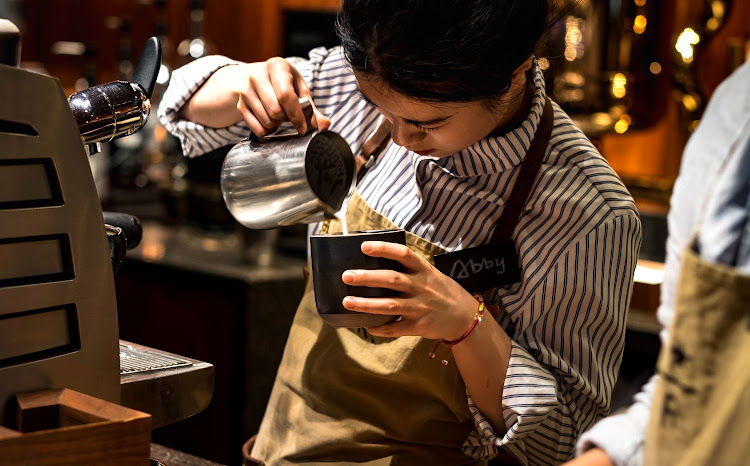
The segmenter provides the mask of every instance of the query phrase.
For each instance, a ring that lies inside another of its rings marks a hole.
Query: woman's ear
[[[525,79],[526,73],[532,67],[534,56],[530,55],[512,74],[512,82],[517,83]]]

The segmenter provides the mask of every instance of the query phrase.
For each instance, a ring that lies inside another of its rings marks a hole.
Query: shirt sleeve
[[[181,141],[184,155],[188,157],[195,157],[227,145],[231,145],[250,135],[250,131],[244,120],[225,128],[211,128],[181,118],[178,111],[210,77],[215,72],[223,67],[241,63],[222,56],[210,56],[195,61],[174,71],[172,78],[159,106],[158,115],[161,123]],[[370,120],[374,120],[376,110],[363,108],[367,105],[357,95],[357,84],[351,69],[346,62],[340,47],[329,49],[319,47],[311,51],[308,58],[290,57],[286,59],[299,70],[311,90],[315,106],[341,127],[357,128],[357,123],[363,124]],[[352,129],[358,134],[342,134],[350,143],[358,141],[360,134]],[[291,124],[286,123],[282,128],[292,129]],[[352,117],[345,117],[350,113]],[[363,110],[367,110],[363,116]]]
[[[239,64],[240,63],[223,56],[209,56],[190,63],[174,71],[167,89],[164,94],[158,109],[158,116],[160,121],[170,133],[174,134],[180,140],[183,150],[183,154],[187,157],[195,157],[227,145],[233,144],[250,135],[249,129],[243,121],[226,128],[213,128],[205,126],[183,119],[179,115],[179,111],[182,107],[203,84],[218,70],[226,66]]]
[[[605,418],[596,423],[592,428],[581,436],[577,446],[577,454],[581,454],[589,449],[597,447],[603,449],[614,463],[619,466],[642,466],[643,448],[644,439],[649,420],[651,403],[656,385],[658,381],[658,376],[654,375],[634,398],[633,403],[624,413]]]
[[[502,446],[523,464],[555,464],[569,459],[574,453],[576,441],[580,434],[609,411],[610,397],[621,361],[625,332],[625,318],[632,290],[633,276],[641,243],[641,224],[637,215],[627,214],[614,217],[576,241],[568,245],[534,286],[513,329],[509,331],[512,341],[512,349],[502,395],[502,407],[507,432],[498,436],[468,395],[469,410],[474,416],[475,428],[462,447],[466,454],[478,459],[493,458]]]
[[[575,453],[579,455],[592,448],[603,449],[616,466],[638,466],[642,464],[643,448],[649,419],[652,400],[659,376],[654,374],[634,397],[631,405],[623,412],[600,420],[589,430],[580,436]],[[660,292],[660,304],[657,315],[662,328],[660,336],[662,342],[668,341],[668,328],[673,318],[676,291],[681,264],[681,253],[688,240],[694,225],[693,215],[685,215],[684,207],[699,204],[690,196],[680,196],[680,199],[673,199],[673,205],[669,215],[669,225],[670,235],[666,244],[665,272]],[[683,190],[683,180],[678,180],[675,187],[675,192]],[[701,183],[697,181],[691,185],[694,192]]]

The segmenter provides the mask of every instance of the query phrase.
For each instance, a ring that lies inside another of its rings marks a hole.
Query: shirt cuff
[[[223,56],[209,56],[193,62],[174,71],[171,78],[169,86],[163,96],[158,109],[158,118],[168,131],[177,136],[181,143],[184,155],[188,157],[194,157],[227,145],[233,144],[249,135],[249,129],[245,123],[241,121],[227,128],[210,128],[181,118],[178,113],[182,107],[205,82],[211,76],[219,69],[231,65],[240,63]]]
[[[617,466],[637,466],[642,464],[642,458],[643,432],[628,418],[629,414],[619,414],[600,420],[595,426],[580,437],[577,447],[577,456],[593,448],[601,448]],[[646,418],[649,412],[645,412]]]
[[[599,448],[605,451],[612,461],[619,466],[636,466],[642,464],[643,446],[650,416],[651,403],[654,391],[658,382],[658,376],[654,376],[643,386],[641,392],[635,395],[633,403],[624,413],[615,415],[602,419],[580,437],[576,449],[576,454],[580,455],[591,448]]]
[[[478,459],[490,459],[498,454],[498,449],[522,438],[539,426],[554,408],[558,405],[557,396],[557,380],[535,360],[523,347],[512,341],[511,354],[504,384],[502,401],[506,432],[502,437],[497,435],[492,427],[467,394],[469,409],[474,418],[475,428],[463,445],[464,453]],[[508,448],[508,451],[522,461],[522,452],[515,448]]]

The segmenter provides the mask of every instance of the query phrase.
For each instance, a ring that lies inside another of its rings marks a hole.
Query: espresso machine
[[[139,220],[127,214],[102,212],[87,155],[99,151],[102,143],[137,132],[149,118],[151,96],[161,61],[161,48],[156,38],[149,39],[129,82],[117,81],[92,87],[65,98],[59,79],[18,68],[20,57],[20,33],[13,23],[0,19],[0,452],[3,438],[21,435],[12,430],[18,414],[17,394],[42,391],[70,389],[77,393],[72,399],[85,395],[150,413],[139,405],[145,397],[126,401],[127,375],[149,371],[152,380],[154,370],[202,364],[210,370],[210,379],[202,385],[190,383],[189,403],[176,406],[175,390],[162,380],[158,381],[166,392],[148,390],[160,396],[170,396],[165,409],[181,409],[190,415],[204,408],[213,392],[212,365],[174,357],[157,350],[139,349],[119,340],[114,275],[128,249],[137,246],[142,232]],[[75,424],[85,417],[96,424],[97,415],[79,414],[65,419]],[[152,427],[161,425],[155,414]],[[146,429],[146,447],[151,435]]]

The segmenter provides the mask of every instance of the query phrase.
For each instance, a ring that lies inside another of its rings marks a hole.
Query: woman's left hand
[[[428,262],[403,245],[394,243],[371,241],[362,243],[362,252],[368,256],[385,258],[395,260],[401,263],[405,269],[403,273],[390,270],[347,270],[342,276],[343,282],[349,285],[386,288],[401,292],[401,295],[393,298],[365,298],[348,296],[343,301],[344,307],[349,310],[374,314],[402,316],[400,320],[377,327],[366,328],[370,334],[383,337],[420,336],[429,339],[455,340],[461,337],[472,324],[478,307],[477,300],[455,281],[442,273]]]

